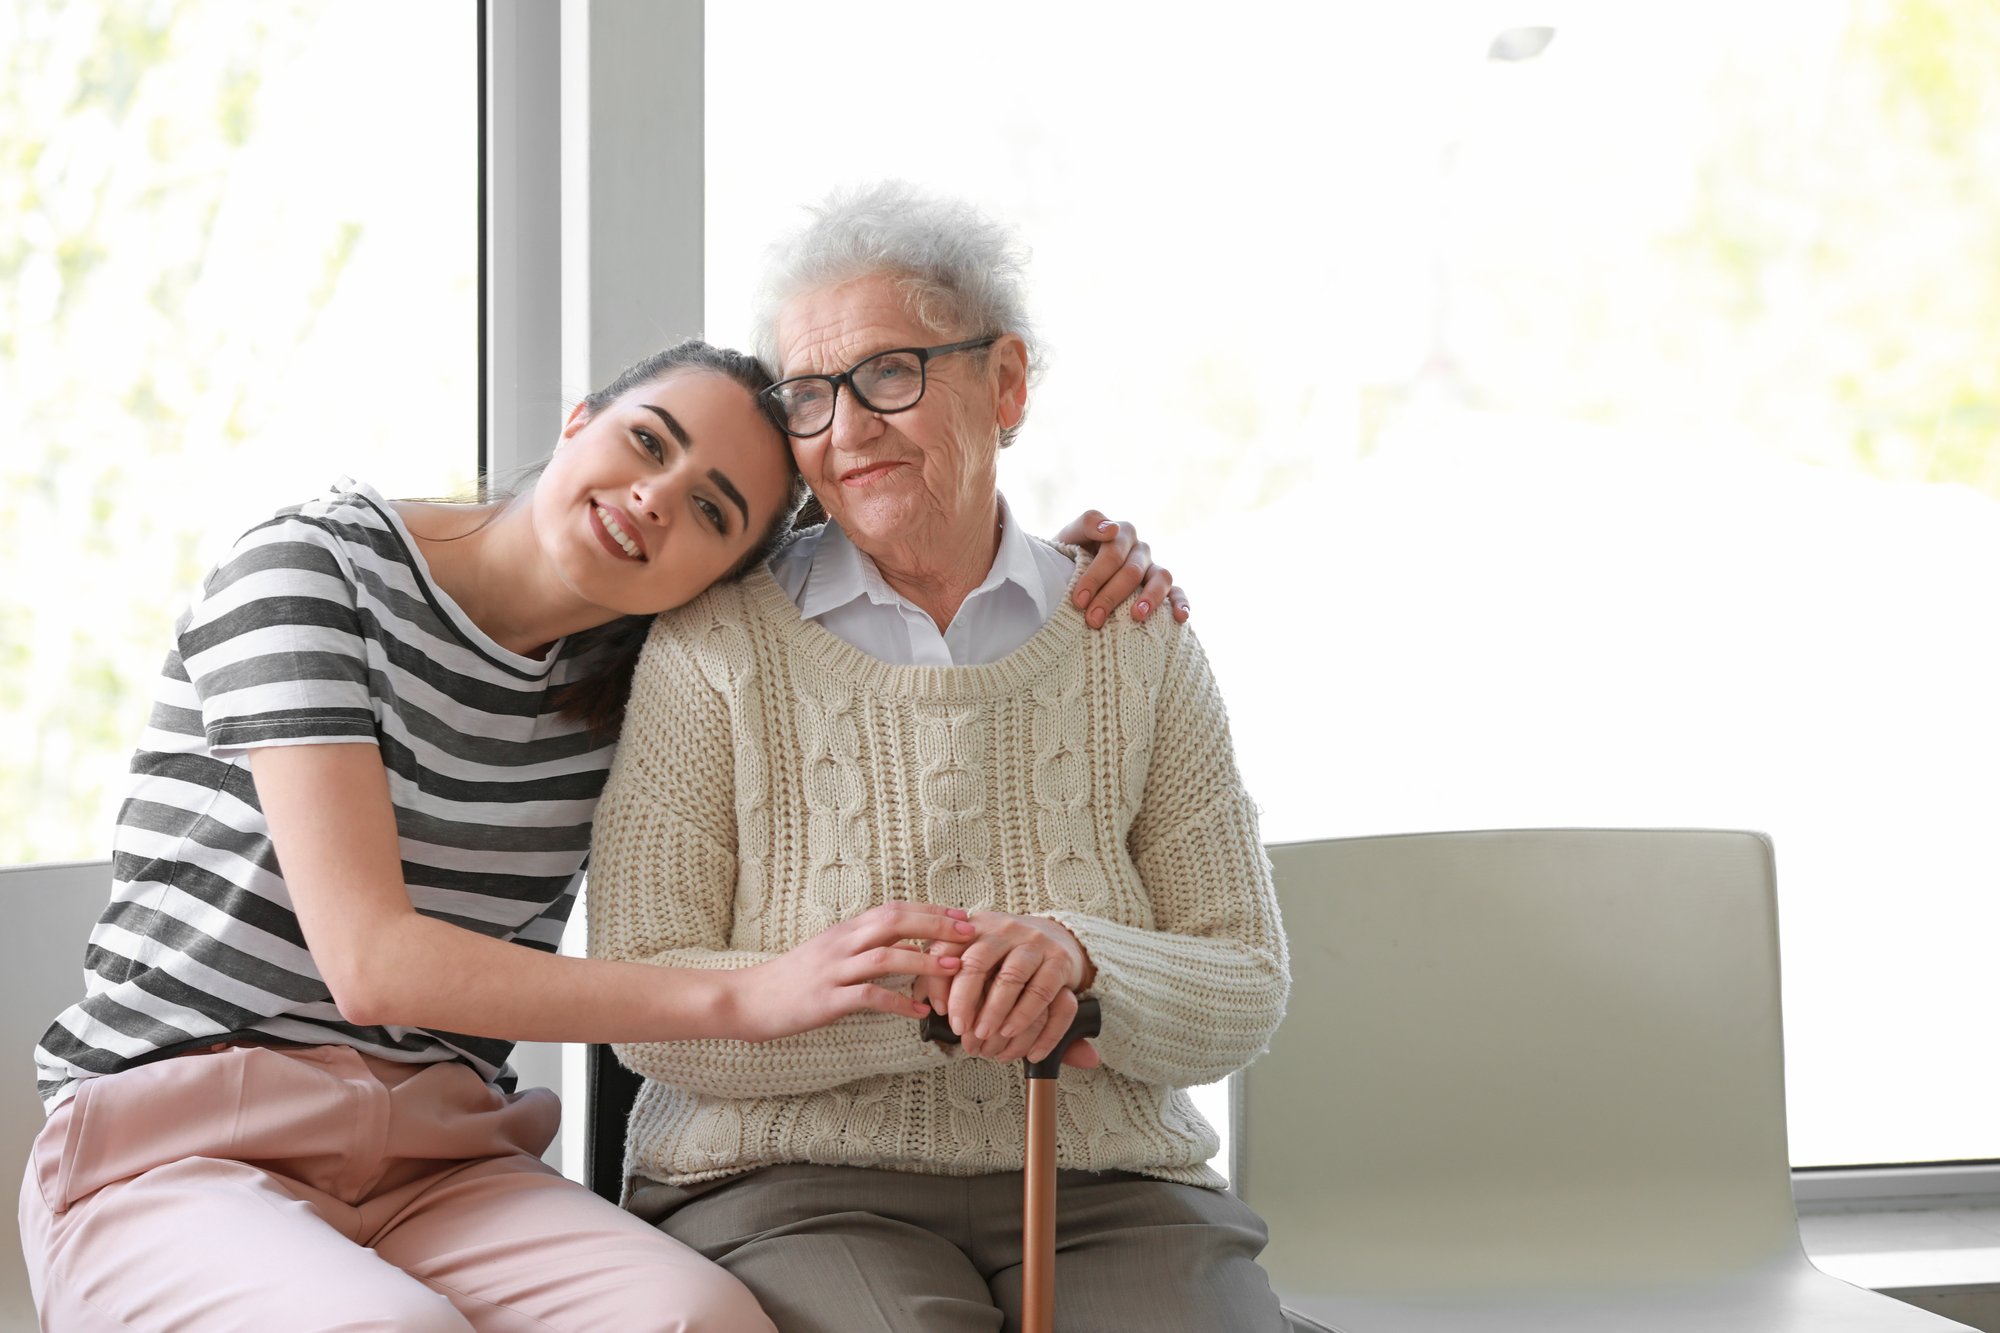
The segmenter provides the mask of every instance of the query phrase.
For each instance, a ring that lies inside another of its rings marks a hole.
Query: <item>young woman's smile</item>
[[[631,534],[637,530],[636,522],[621,510],[593,501],[589,505],[596,522],[596,532],[601,542],[611,554],[620,558],[643,562],[647,559],[644,546]]]

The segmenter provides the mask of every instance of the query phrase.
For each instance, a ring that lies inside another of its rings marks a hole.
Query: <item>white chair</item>
[[[0,1182],[4,1182],[4,1221],[0,1221],[0,1329],[31,1329],[37,1326],[20,1248],[15,1205],[30,1146],[44,1119],[35,1084],[32,1050],[57,1013],[83,996],[83,957],[90,930],[109,899],[112,871],[106,862],[0,867],[0,918],[8,922],[6,942],[0,954]]]
[[[1287,1306],[1344,1333],[1929,1333],[1965,1326],[1821,1274],[1801,1249],[1788,1174],[1772,846],[1757,833],[1692,831],[1572,830],[1417,834],[1271,847],[1295,977],[1289,1013],[1268,1054],[1237,1077],[1234,1182],[1270,1223],[1264,1262]]]

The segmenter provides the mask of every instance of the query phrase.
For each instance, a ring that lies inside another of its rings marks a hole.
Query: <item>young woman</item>
[[[557,956],[637,648],[652,617],[753,566],[777,545],[804,491],[782,437],[755,402],[768,380],[752,359],[689,341],[636,366],[573,411],[553,457],[525,496],[485,507],[390,502],[355,482],[249,531],[217,568],[176,631],[119,820],[113,897],[86,950],[87,996],[56,1019],[35,1053],[49,1116],[22,1182],[20,1228],[44,1329],[765,1329],[771,1326],[738,1281],[541,1164],[559,1112],[548,1090],[513,1093],[505,1061],[512,1041],[768,1040],[867,1009],[921,1016],[924,1005],[878,979],[946,976],[957,961],[917,947],[968,935],[963,912],[901,902],[869,910],[756,967],[726,972]],[[1084,589],[1105,613],[1141,584],[1147,553],[1088,514],[1065,535],[1105,539]],[[1142,592],[1158,607],[1168,578],[1153,570]]]

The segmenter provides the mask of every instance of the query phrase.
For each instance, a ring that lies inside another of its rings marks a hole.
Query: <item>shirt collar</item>
[[[797,601],[803,618],[815,619],[862,596],[884,607],[909,604],[889,586],[871,559],[855,546],[836,522],[829,520],[814,550],[803,594]],[[968,595],[967,602],[1011,582],[1031,599],[1044,622],[1052,613],[1046,581],[1040,576],[1031,539],[1013,518],[1004,496],[996,496],[1000,523],[1000,540],[996,558],[984,581]]]
[[[1053,614],[1048,585],[1039,568],[1032,539],[1013,518],[1003,496],[996,495],[1000,517],[1001,535],[995,562],[986,579],[967,599],[1010,582],[1026,593],[1036,607],[1040,620],[1045,621]]]

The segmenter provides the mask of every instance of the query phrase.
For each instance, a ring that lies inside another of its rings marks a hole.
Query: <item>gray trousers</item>
[[[1022,1183],[1018,1173],[956,1177],[862,1168],[785,1165],[684,1189],[636,1180],[627,1208],[723,1267],[750,1288],[782,1333],[989,1333],[1020,1328]],[[1256,1258],[1268,1237],[1257,1214],[1227,1193],[1121,1173],[1062,1172],[1058,1184],[1055,1290],[1056,1328],[1063,1333],[1283,1333],[1289,1326]]]

